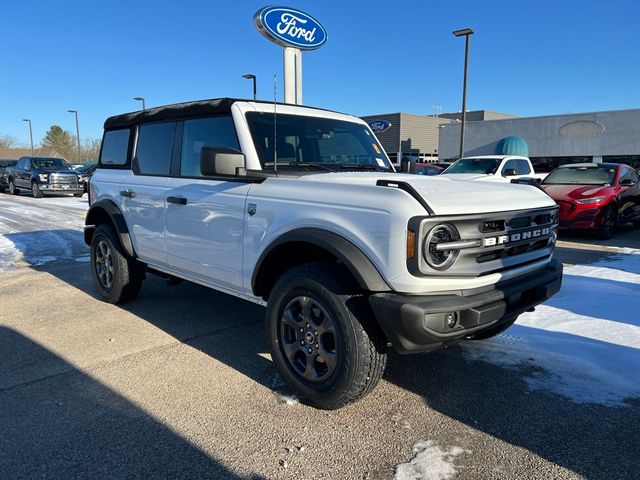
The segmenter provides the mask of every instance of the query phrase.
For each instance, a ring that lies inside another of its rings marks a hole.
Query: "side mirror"
[[[509,169],[505,169],[503,172],[503,176],[505,177],[518,175],[516,169],[510,168]]]
[[[245,167],[245,155],[237,150],[229,148],[217,147],[210,147],[204,146],[201,151],[200,162],[200,171],[203,176],[234,176],[239,174],[239,170],[242,171]]]
[[[634,185],[634,183],[632,179],[624,179],[620,181],[620,186],[630,186]]]

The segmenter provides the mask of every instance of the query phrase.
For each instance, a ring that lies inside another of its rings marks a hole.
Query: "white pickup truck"
[[[353,116],[306,107],[222,98],[160,107],[107,118],[98,167],[91,180],[84,240],[91,246],[91,271],[99,294],[110,303],[130,301],[138,294],[146,274],[183,279],[266,306],[266,337],[276,369],[301,399],[319,408],[340,408],[371,391],[383,374],[389,346],[402,353],[431,351],[465,340],[487,339],[509,327],[521,313],[529,310],[559,291],[563,267],[552,258],[558,225],[557,206],[551,198],[533,186],[459,181],[453,176],[429,177],[396,173],[368,124]]]
[[[466,180],[473,180],[510,183],[514,180],[529,179],[543,180],[547,174],[536,174],[529,158],[521,156],[501,155],[492,155],[490,156],[484,156],[464,157],[457,160],[444,171],[441,175],[453,176],[457,179]]]

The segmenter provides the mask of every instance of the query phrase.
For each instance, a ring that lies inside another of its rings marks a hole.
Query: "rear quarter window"
[[[99,162],[100,166],[123,166],[128,164],[128,156],[130,133],[130,129],[122,129],[120,130],[114,130],[105,132],[103,140]]]

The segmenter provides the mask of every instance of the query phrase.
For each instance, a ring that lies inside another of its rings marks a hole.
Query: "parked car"
[[[91,273],[100,296],[109,303],[130,301],[139,293],[146,272],[186,280],[266,306],[266,338],[274,364],[285,381],[306,403],[331,410],[355,401],[371,391],[384,373],[387,344],[403,353],[432,351],[468,339],[482,340],[496,335],[510,326],[518,316],[555,294],[561,286],[562,265],[552,257],[556,236],[558,206],[541,190],[508,184],[492,184],[396,173],[371,128],[357,117],[315,108],[223,98],[154,108],[107,118],[99,163],[89,185],[90,208],[86,216],[85,241],[91,247]]]
[[[640,183],[638,174],[628,165],[607,163],[584,163],[565,165],[557,168],[550,173],[541,184],[541,188],[560,205],[560,229],[594,230],[600,238],[607,239],[611,237],[616,224],[633,222],[636,227],[640,227]]]
[[[85,164],[76,168],[75,169],[78,174],[79,179],[83,187],[85,194],[88,190],[88,184],[91,177],[97,168],[97,164]]]
[[[74,169],[62,158],[42,157],[21,157],[14,168],[9,174],[8,183],[10,193],[17,195],[21,189],[31,190],[33,197],[40,198],[47,192],[70,193],[77,197],[81,197],[84,191],[78,175]]]
[[[7,189],[9,185],[8,176],[9,178],[9,171],[15,167],[17,160],[7,159],[0,159],[0,193],[4,193],[5,189]]]
[[[421,175],[425,175],[429,176],[442,174],[441,173],[445,170],[441,167],[433,164],[425,163],[416,163],[415,170],[415,174]]]
[[[516,156],[494,155],[496,156],[486,156],[464,157],[459,159],[449,166],[442,174],[460,179],[499,182],[509,183],[513,180],[518,180],[524,178],[544,178],[545,174],[536,174],[528,157]]]

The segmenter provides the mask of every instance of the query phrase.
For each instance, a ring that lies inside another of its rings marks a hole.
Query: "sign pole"
[[[283,55],[284,59],[284,99],[285,103],[294,104],[302,104],[302,72],[301,53],[300,49],[292,47],[284,47]]]

